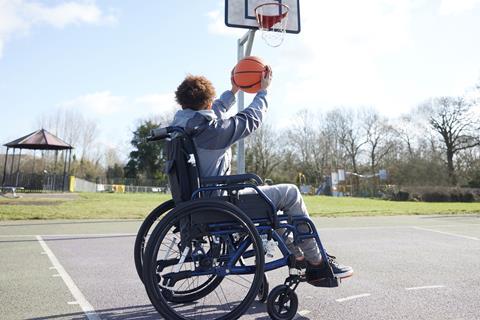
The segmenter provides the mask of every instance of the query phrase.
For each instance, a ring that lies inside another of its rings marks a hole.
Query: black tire
[[[137,234],[134,246],[134,258],[136,270],[139,277],[143,283],[143,262],[144,250],[146,246],[146,240],[149,232],[153,225],[159,218],[159,217],[175,207],[174,199],[170,199],[157,207],[148,215],[141,225]]]
[[[290,320],[294,318],[297,312],[298,308],[298,298],[295,292],[291,288],[286,285],[279,285],[273,289],[270,293],[268,297],[267,304],[267,310],[270,317],[275,320]]]
[[[269,282],[266,274],[264,274],[263,280],[258,293],[257,296],[258,301],[262,303],[264,303],[267,301],[269,292]]]
[[[143,258],[147,240],[147,237],[155,222],[163,215],[175,207],[174,199],[170,199],[157,207],[146,217],[138,231],[134,247],[134,257],[137,273],[141,281],[143,282]],[[208,294],[217,287],[223,278],[214,276],[209,279],[195,288],[184,290],[165,296],[166,299],[173,302],[186,303],[193,301],[202,297],[203,295]]]
[[[221,315],[214,314],[212,319],[221,320],[232,320],[237,319],[247,311],[258,292],[263,279],[264,269],[264,253],[261,239],[255,227],[247,215],[230,203],[206,199],[200,199],[185,203],[169,212],[158,224],[151,235],[146,248],[143,267],[143,277],[148,296],[156,309],[165,319],[174,320],[194,319],[189,317],[198,314],[197,307],[204,308],[201,302],[194,304],[179,304],[175,305],[175,301],[169,301],[162,292],[166,289],[160,285],[158,281],[165,281],[162,275],[157,275],[157,260],[159,252],[169,251],[175,241],[165,238],[178,221],[189,219],[194,216],[209,213],[232,219],[235,223],[236,228],[240,228],[242,233],[247,234],[254,252],[254,262],[252,272],[253,279],[248,287],[245,295],[236,301],[229,301],[223,292],[228,308],[222,303],[214,311],[226,311]],[[179,246],[178,255],[186,254],[190,256],[192,251],[186,247],[182,250]],[[167,250],[161,250],[163,239],[171,247],[165,245]],[[197,313],[193,313],[189,310],[185,311],[183,308],[194,307]],[[213,304],[209,301],[205,307],[211,309]],[[236,275],[227,273],[224,278],[234,277]],[[216,290],[215,295],[211,293],[210,298],[218,295]],[[164,261],[170,261],[166,254]],[[236,294],[235,290],[226,292]],[[204,304],[206,297],[201,297]],[[232,302],[233,308],[228,303]],[[167,286],[171,284],[167,282]]]
[[[173,291],[175,292],[169,291],[170,292],[161,291],[165,299],[170,302],[181,303],[189,303],[200,299],[214,291],[222,281],[224,277],[214,276],[209,277],[206,281],[191,289],[187,290]]]

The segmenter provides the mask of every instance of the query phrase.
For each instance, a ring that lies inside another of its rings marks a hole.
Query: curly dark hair
[[[215,90],[212,84],[206,77],[202,76],[198,76],[188,75],[184,80],[178,87],[175,93],[176,97],[176,101],[181,105],[182,109],[188,109],[201,110],[208,109],[211,105],[213,101],[216,94]]]

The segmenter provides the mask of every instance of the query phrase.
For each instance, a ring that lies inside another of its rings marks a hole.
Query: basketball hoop
[[[280,46],[282,44],[286,30],[287,25],[289,8],[287,5],[276,2],[266,3],[260,5],[255,8],[255,13],[260,31],[264,40],[269,46],[276,47]]]

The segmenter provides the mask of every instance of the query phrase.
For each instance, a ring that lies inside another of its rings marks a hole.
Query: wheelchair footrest
[[[309,283],[312,285],[316,287],[324,287],[331,288],[338,287],[339,285],[340,280],[338,278],[334,277],[332,278],[326,278],[320,279],[315,281],[315,283]]]

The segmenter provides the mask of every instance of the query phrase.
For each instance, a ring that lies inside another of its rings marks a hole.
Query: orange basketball
[[[233,71],[232,74],[233,83],[241,90],[248,93],[254,93],[258,92],[261,88],[261,84],[262,74],[265,69],[265,63],[261,58],[253,56],[247,56],[238,62]]]

